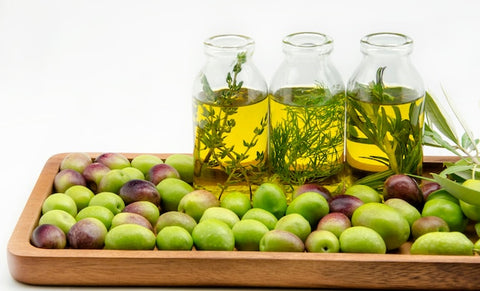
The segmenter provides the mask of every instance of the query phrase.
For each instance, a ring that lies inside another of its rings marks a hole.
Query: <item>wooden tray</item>
[[[48,160],[26,204],[8,244],[8,261],[10,272],[14,279],[24,283],[37,285],[130,286],[224,286],[314,288],[361,288],[384,289],[478,289],[480,285],[480,256],[434,256],[399,254],[348,254],[288,253],[205,251],[164,251],[76,250],[71,249],[53,250],[36,248],[29,243],[30,236],[39,219],[42,201],[51,193],[54,177],[65,154],[57,154]],[[452,159],[443,157],[425,157],[425,173],[439,171],[443,162]],[[132,158],[137,154],[124,153],[127,157]],[[160,154],[164,159],[168,154]]]

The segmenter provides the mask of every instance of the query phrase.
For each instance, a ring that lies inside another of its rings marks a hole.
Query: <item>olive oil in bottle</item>
[[[340,174],[342,174],[344,154],[344,104],[345,100],[343,92],[333,96],[326,90],[320,87],[304,88],[282,88],[271,96],[270,106],[271,124],[270,137],[270,163],[273,170],[280,180],[294,188],[305,183],[315,183],[323,185],[332,192],[336,192],[341,180]]]
[[[255,43],[251,38],[239,35],[219,35],[207,39],[204,44],[207,61],[194,83],[193,105],[194,123],[194,170],[193,183],[195,188],[207,190],[220,198],[224,193],[232,191],[239,191],[251,197],[257,186],[261,184],[268,176],[266,164],[268,145],[268,111],[267,84],[251,60]]]
[[[360,47],[363,57],[360,64],[352,75],[347,85],[346,116],[346,159],[349,170],[353,179],[369,176],[369,182],[375,183],[376,187],[381,188],[383,184],[380,178],[393,174],[421,174],[423,161],[422,140],[424,120],[424,98],[425,92],[422,79],[410,60],[410,55],[413,49],[413,40],[407,36],[397,33],[373,33],[363,37],[360,42]]]
[[[252,90],[243,89],[232,99],[232,104],[228,106],[213,105],[195,99],[195,125],[194,170],[194,186],[201,189],[205,189],[219,196],[226,190],[231,191],[239,191],[245,193],[251,193],[266,177],[265,158],[266,160],[268,133],[268,100],[265,94]],[[221,96],[223,91],[216,91],[215,95]]]
[[[423,96],[411,95],[394,96],[395,103],[384,102],[380,104],[356,99],[355,95],[349,94],[347,104],[347,121],[346,156],[347,162],[356,173],[380,172],[390,169],[396,173],[409,173],[420,174],[422,169],[422,140],[424,117]],[[384,88],[385,92],[389,92],[392,94],[413,91],[403,88]]]
[[[300,32],[286,36],[283,40],[284,59],[275,73],[270,86],[270,133],[268,162],[274,179],[283,184],[287,195],[287,199],[292,199],[294,191],[303,184],[317,184],[326,188],[333,194],[341,193],[345,187],[344,172],[344,134],[345,112],[345,88],[341,77],[329,58],[333,48],[333,42],[332,38],[324,34],[313,32]]]

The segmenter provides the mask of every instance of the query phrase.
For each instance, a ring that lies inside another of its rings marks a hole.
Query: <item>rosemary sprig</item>
[[[270,158],[273,171],[280,179],[284,183],[291,186],[303,184],[307,182],[319,182],[339,172],[342,166],[341,164],[343,137],[344,94],[333,95],[326,89],[319,86],[312,88],[290,88],[284,90],[292,91],[285,94],[290,95],[294,104],[283,107],[285,112],[285,117],[279,122],[271,125],[271,147]],[[282,93],[277,93],[277,98],[283,98]],[[281,115],[281,112],[274,112],[277,114]]]
[[[480,205],[480,192],[460,185],[466,180],[471,179],[480,179],[480,139],[474,138],[472,133],[465,123],[459,117],[458,111],[454,109],[453,103],[445,92],[443,92],[452,111],[457,118],[457,120],[465,132],[460,136],[456,133],[454,125],[450,119],[446,117],[446,111],[440,107],[434,96],[427,92],[425,98],[425,113],[426,118],[422,143],[425,146],[446,149],[460,158],[456,163],[448,162],[444,163],[445,169],[438,174],[432,173],[432,179],[418,175],[410,175],[416,178],[438,182],[444,188],[457,198],[472,204]],[[361,179],[357,180],[356,183],[369,185],[375,187],[381,187],[385,179],[392,174],[391,169],[385,172],[373,174]]]
[[[390,94],[385,90],[385,86],[383,81],[383,77],[386,67],[378,67],[376,74],[376,80],[371,82],[370,82],[368,86],[362,88],[367,94],[368,98],[373,102],[378,104],[387,103],[395,100],[395,97]]]
[[[360,86],[359,92],[350,92],[347,104],[347,112],[350,125],[354,125],[350,129],[358,128],[366,137],[366,141],[362,140],[358,142],[367,142],[376,145],[387,157],[371,156],[366,156],[365,159],[370,159],[387,165],[392,172],[397,173],[419,173],[421,165],[422,156],[421,139],[422,129],[420,121],[423,120],[423,103],[418,104],[414,101],[410,103],[408,110],[408,118],[403,116],[400,108],[403,104],[391,103],[395,99],[394,95],[400,95],[399,98],[413,100],[408,97],[402,96],[413,94],[407,88],[391,88],[385,87],[383,80],[383,73],[387,67],[381,67],[377,70],[376,81],[366,86]],[[392,110],[387,112],[387,106]]]

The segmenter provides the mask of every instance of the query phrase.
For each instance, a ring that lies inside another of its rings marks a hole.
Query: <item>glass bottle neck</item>
[[[246,36],[240,35],[229,34],[227,35],[219,35],[211,37],[204,41],[204,47],[205,53],[208,57],[221,58],[236,58],[239,54],[244,53],[248,59],[253,53],[255,43],[252,39]]]
[[[368,63],[371,65],[377,64],[382,66],[396,64],[409,64],[411,63],[411,59],[409,53],[408,55],[388,54],[364,54],[362,61],[364,63]]]
[[[413,40],[407,36],[402,34],[394,33],[376,33],[367,35],[361,39],[361,52],[366,55],[372,55],[380,57],[397,57],[406,56],[410,55],[413,49]]]
[[[290,34],[283,39],[283,50],[286,56],[291,57],[291,56],[298,57],[317,57],[330,54],[333,48],[333,42],[332,38],[324,34],[312,32],[302,32],[300,33]]]

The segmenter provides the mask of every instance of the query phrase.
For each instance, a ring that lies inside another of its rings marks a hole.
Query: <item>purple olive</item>
[[[101,180],[110,170],[106,165],[101,163],[96,162],[90,164],[84,169],[83,173],[82,173],[85,179],[88,186],[92,191],[97,192],[97,188]]]
[[[104,164],[111,169],[122,169],[126,167],[130,167],[131,165],[130,161],[123,155],[119,153],[112,153],[108,152],[110,153],[103,153],[98,156],[95,158],[94,162],[98,162]]]
[[[179,173],[174,167],[167,164],[158,164],[151,167],[146,176],[146,179],[156,185],[160,182],[166,178],[175,178],[180,179],[180,175]]]
[[[127,182],[120,188],[119,193],[120,196],[124,201],[126,205],[132,203],[136,201],[149,201],[158,206],[160,205],[160,195],[156,187],[152,182],[144,180],[138,179],[134,179]]]
[[[78,172],[82,173],[85,168],[92,163],[92,159],[91,158],[87,153],[79,152],[74,152],[66,155],[63,159],[60,164],[60,168],[61,170],[66,169],[72,169],[77,171]]]
[[[96,218],[91,217],[87,217],[80,220],[72,226],[67,234],[68,244],[69,242],[70,247],[77,249],[100,249],[104,247],[105,237],[107,233],[107,229],[102,221]]]
[[[54,178],[54,187],[56,191],[56,192],[63,193],[69,188],[72,186],[77,185],[87,186],[86,180],[85,179],[82,174],[74,170],[70,169],[64,169],[60,171],[59,171]]]
[[[31,237],[31,244],[39,248],[54,249],[61,249],[65,248],[67,241],[66,236],[63,230],[56,226],[52,224],[43,224],[36,227],[33,231]]]
[[[343,194],[341,194],[333,197],[328,201],[329,203],[330,212],[339,212],[344,214],[349,218],[351,218],[354,211],[360,206],[364,204],[362,200],[361,200],[355,196]]]
[[[383,189],[384,200],[387,200],[391,198],[398,198],[402,199],[406,201],[418,209],[420,209],[424,202],[424,197],[416,181],[412,178],[404,174],[396,174],[389,177],[384,183],[384,191]]]
[[[424,198],[424,201],[426,201],[429,195],[434,192],[440,189],[441,189],[441,185],[435,182],[429,182],[422,185],[421,190],[423,194]]]

